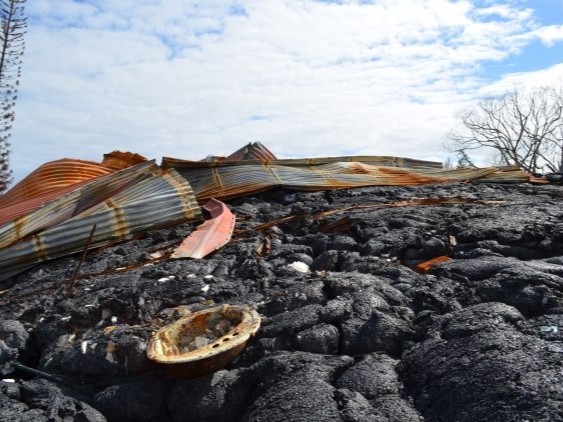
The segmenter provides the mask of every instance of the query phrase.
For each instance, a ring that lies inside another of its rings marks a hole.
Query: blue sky
[[[304,0],[86,0],[34,0],[27,3],[29,23],[20,92],[13,135],[11,162],[16,182],[45,161],[68,157],[100,161],[103,154],[117,149],[133,151],[152,159],[167,156],[189,159],[230,153],[248,141],[261,141],[280,157],[359,155],[395,155],[442,161],[448,156],[443,147],[447,132],[456,125],[456,113],[483,98],[509,89],[559,83],[563,73],[563,0],[484,0],[476,1],[420,0],[326,1]],[[487,164],[488,156],[482,152],[477,161]]]

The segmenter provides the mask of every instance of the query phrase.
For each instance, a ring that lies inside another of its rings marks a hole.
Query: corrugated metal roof
[[[112,170],[121,170],[144,162],[148,161],[146,158],[138,154],[130,152],[124,152],[116,150],[110,153],[104,154],[102,163],[101,164],[102,166]]]
[[[85,180],[85,181],[74,184],[47,192],[47,193],[35,196],[27,200],[16,203],[0,209],[0,225],[29,213],[45,204],[70,192],[90,182],[90,180]]]
[[[64,159],[45,164],[22,181],[0,199],[0,254],[0,280],[5,279],[39,262],[77,252],[87,247],[92,248],[127,239],[136,233],[163,226],[201,219],[201,211],[196,201],[204,201],[211,198],[226,199],[252,194],[277,187],[312,191],[383,185],[390,186],[406,186],[455,181],[475,181],[512,183],[529,181],[529,175],[516,167],[445,170],[440,163],[392,156],[353,156],[279,160],[261,143],[250,143],[223,160],[207,161],[191,161],[168,158],[163,159],[164,171],[137,154],[115,151],[105,156],[103,165],[88,161]],[[94,225],[95,229],[91,242],[87,241]],[[126,168],[114,173],[105,165],[115,169]]]
[[[107,199],[119,192],[160,170],[153,162],[148,162],[92,180],[76,189],[74,184],[72,191],[60,197],[25,215],[19,217],[0,226],[0,248],[7,246],[24,238],[58,224],[81,213]]]
[[[4,280],[40,262],[78,252],[84,249],[94,224],[96,228],[88,248],[94,248],[127,239],[137,233],[156,228],[201,219],[201,212],[189,184],[173,170],[162,171],[153,167],[146,163],[138,166],[149,166],[151,172],[133,185],[112,196],[96,206],[92,207],[57,225],[0,250],[0,280]],[[75,205],[76,209],[82,209],[81,199],[90,202],[92,193],[79,197]],[[119,172],[109,176],[111,180],[120,176]],[[60,211],[53,210],[58,219]],[[117,188],[110,183],[110,188]]]
[[[229,161],[252,160],[261,160],[265,161],[276,160],[277,158],[269,149],[259,142],[255,142],[253,143],[249,143],[222,160]]]
[[[228,199],[240,196],[258,193],[276,187],[280,187],[299,190],[325,190],[372,186],[409,186],[456,181],[465,181],[481,179],[485,181],[493,181],[508,177],[512,180],[528,181],[528,176],[525,172],[498,168],[446,170],[438,168],[438,163],[394,157],[362,157],[362,161],[352,161],[361,157],[341,157],[341,161],[336,157],[318,159],[296,160],[276,160],[271,162],[251,161],[209,163],[178,160],[164,158],[164,165],[176,168],[182,176],[190,182],[198,200],[203,201],[212,197],[219,199]],[[396,166],[373,165],[373,163],[391,163]]]
[[[68,186],[108,174],[113,170],[104,167],[98,163],[90,161],[78,160],[65,158],[60,160],[53,161],[42,165],[13,187],[0,198],[0,209]]]
[[[219,167],[245,165],[258,165],[262,164],[279,165],[294,167],[306,167],[327,164],[345,162],[351,162],[368,164],[376,166],[393,167],[398,167],[408,169],[412,169],[439,170],[443,169],[442,163],[437,162],[390,156],[341,156],[339,157],[323,157],[315,158],[285,159],[267,160],[255,159],[240,161],[229,161],[225,160],[217,161],[196,161],[186,160],[169,157],[163,157],[162,162],[162,167],[182,168],[187,167],[191,168],[198,167],[204,168],[209,167]]]

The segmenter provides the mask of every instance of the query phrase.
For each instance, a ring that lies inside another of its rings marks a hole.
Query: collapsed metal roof
[[[174,224],[201,219],[201,210],[188,182],[177,174],[174,170],[162,170],[151,161],[108,175],[102,179],[98,179],[64,196],[49,203],[27,215],[4,224],[0,228],[0,280],[6,279],[28,268],[36,263],[82,251],[85,247],[94,248],[127,239],[140,232]]]
[[[227,199],[253,194],[278,187],[311,191],[373,186],[409,186],[457,181],[518,183],[530,181],[530,175],[517,167],[494,167],[478,169],[442,169],[442,163],[391,156],[356,156],[296,159],[277,159],[273,153],[260,143],[249,143],[225,158],[198,161],[164,158],[161,167],[137,154],[114,151],[105,155],[102,163],[79,160],[64,159],[45,164],[28,176],[0,198],[0,280],[4,280],[40,262],[121,241],[147,230],[202,219],[199,204],[211,199]],[[203,251],[218,247],[204,243],[215,236],[208,232],[213,227],[231,226],[228,214],[224,211],[225,221],[207,224],[196,238],[198,250]]]
[[[174,168],[190,183],[199,202],[213,197],[222,200],[253,194],[278,187],[290,189],[311,191],[376,186],[410,186],[461,181],[509,181],[514,183],[529,181],[529,175],[516,167],[495,167],[479,169],[442,169],[440,163],[396,157],[333,157],[312,159],[224,161],[212,162],[188,161],[164,157],[161,165],[165,168]]]

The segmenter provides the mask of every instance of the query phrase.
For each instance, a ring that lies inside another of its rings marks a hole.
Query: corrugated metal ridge
[[[277,158],[269,149],[259,142],[251,142],[241,148],[222,160],[229,161],[252,160],[258,160],[267,161],[276,160]]]
[[[0,198],[0,209],[8,206],[54,190],[111,173],[113,171],[106,168],[97,163],[91,161],[79,160],[65,158],[60,160],[49,162],[42,165],[13,187]]]
[[[53,226],[85,211],[131,185],[155,171],[159,171],[153,160],[127,169],[100,177],[90,181],[85,185],[80,186],[59,198],[53,200],[28,214],[19,217],[0,226],[0,248],[5,247],[26,237]]]
[[[280,165],[296,167],[320,165],[341,162],[358,162],[373,165],[392,167],[399,167],[417,169],[442,169],[442,163],[401,157],[385,156],[343,156],[341,157],[326,157],[316,158],[268,160],[266,163],[272,165]],[[163,157],[162,162],[162,167],[184,168],[188,167],[201,168],[214,167],[235,166],[258,165],[263,164],[264,160],[226,161],[228,160],[216,161],[195,161],[185,160],[168,157]]]
[[[0,209],[0,226],[5,223],[23,215],[29,213],[43,205],[72,191],[86,184],[91,182],[91,180],[87,180],[78,183],[57,189],[31,198],[25,201],[19,202],[4,208]]]
[[[302,190],[324,190],[383,185],[415,185],[446,182],[446,180],[439,177],[416,173],[398,167],[381,167],[364,164],[360,167],[355,162],[342,162],[308,167],[296,167],[272,165],[268,164],[201,168],[178,167],[178,172],[190,182],[198,200],[202,201],[212,197],[222,199],[234,198],[238,196],[252,194],[276,187],[281,187]]]
[[[446,178],[452,178],[460,180],[469,180],[476,183],[485,183],[489,182],[500,183],[519,183],[528,182],[530,179],[530,174],[517,166],[505,166],[501,167],[475,168],[450,169],[439,172],[427,172],[427,174],[434,174]]]
[[[477,180],[475,181],[478,183],[518,183],[529,182],[532,177],[529,173],[523,170],[517,166],[505,166],[498,168],[497,172]]]
[[[83,250],[89,237],[93,226],[97,226],[88,248],[95,248],[117,241],[126,240],[137,233],[169,225],[201,219],[201,211],[188,182],[171,169],[167,171],[156,171],[136,184],[87,211],[43,232],[0,250],[0,280],[3,280],[29,268],[36,263],[72,254]]]
[[[299,190],[323,190],[375,186],[411,186],[425,184],[475,180],[492,177],[499,172],[499,168],[448,170],[423,170],[416,172],[406,168],[377,166],[355,162],[334,162],[327,164],[319,164],[312,166],[288,166],[268,164],[249,164],[238,166],[177,167],[178,172],[190,182],[198,200],[203,201],[212,197],[224,200],[244,195],[254,194],[276,187],[280,187]]]

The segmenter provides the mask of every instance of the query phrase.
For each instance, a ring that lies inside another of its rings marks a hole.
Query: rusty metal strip
[[[236,218],[224,203],[211,199],[202,207],[210,213],[211,218],[203,223],[192,233],[185,239],[179,247],[175,249],[170,257],[175,259],[182,258],[192,258],[197,259],[202,258],[220,248],[230,241],[233,233]]]
[[[422,262],[417,265],[416,264],[415,270],[420,273],[425,273],[429,272],[431,268],[438,264],[450,261],[453,259],[447,256],[439,256],[432,259]]]

